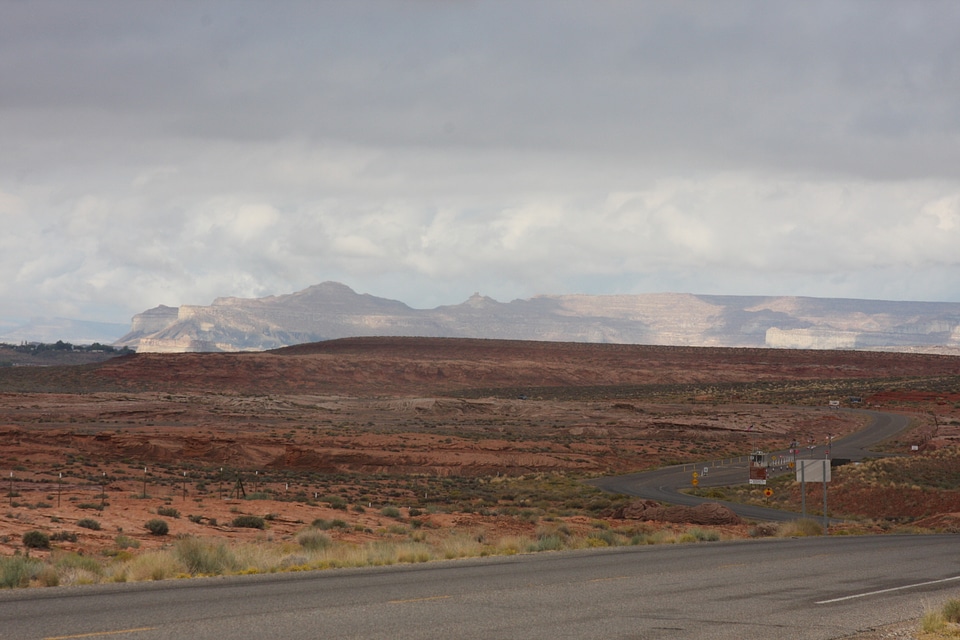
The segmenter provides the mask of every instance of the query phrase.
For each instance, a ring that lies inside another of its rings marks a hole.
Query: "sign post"
[[[750,456],[749,477],[749,485],[767,485],[767,464],[766,455],[760,451],[756,451]]]
[[[827,483],[831,481],[831,468],[829,459],[824,458],[820,460],[804,460],[798,461],[797,481],[801,482],[802,504],[802,516],[806,518],[805,499],[805,483],[808,478],[812,482],[823,482],[823,488],[824,503],[823,510],[824,530],[826,533],[828,527],[827,506]]]

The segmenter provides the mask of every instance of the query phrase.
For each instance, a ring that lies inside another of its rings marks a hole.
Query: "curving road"
[[[591,480],[587,483],[604,490],[673,504],[692,506],[706,502],[715,502],[725,505],[742,517],[753,520],[786,521],[798,519],[798,513],[698,497],[682,493],[681,489],[691,487],[692,472],[702,473],[703,468],[707,468],[709,473],[701,475],[699,479],[701,487],[723,486],[745,484],[748,479],[748,461],[747,456],[731,460],[671,466],[651,471]],[[832,457],[856,461],[881,455],[870,451],[870,447],[889,438],[903,430],[909,425],[910,418],[904,415],[869,411],[857,411],[871,417],[870,423],[863,429],[832,443]],[[809,450],[804,450],[803,456],[809,459],[824,459],[827,454],[825,445]],[[772,474],[793,473],[788,469],[782,469]],[[786,450],[771,454],[786,456]]]

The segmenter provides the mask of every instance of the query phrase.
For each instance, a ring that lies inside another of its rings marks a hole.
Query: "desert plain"
[[[663,530],[681,535],[696,523],[628,521],[616,516],[629,498],[599,492],[580,482],[589,478],[741,456],[752,451],[814,446],[864,427],[867,409],[909,414],[912,426],[880,447],[890,457],[837,467],[831,488],[830,515],[848,522],[837,529],[855,533],[960,531],[960,357],[907,353],[708,348],[456,339],[362,338],[329,341],[258,353],[137,354],[67,366],[5,366],[0,370],[0,480],[5,484],[0,519],[0,556],[24,554],[49,560],[60,555],[126,559],[189,538],[285,548],[291,558],[306,529],[322,530],[328,542],[358,546],[387,541],[429,542],[444,536],[465,536],[491,553],[535,550],[527,541],[576,533],[593,545],[625,543]],[[711,490],[722,499],[753,501],[800,512],[798,484],[786,477],[773,481],[775,498],[752,486]],[[759,524],[734,520],[711,526],[712,536],[740,537],[763,534]],[[38,530],[51,537],[50,548],[24,548],[23,534]],[[148,530],[146,523],[160,519],[169,527],[164,536]],[[687,539],[712,539],[700,529]]]

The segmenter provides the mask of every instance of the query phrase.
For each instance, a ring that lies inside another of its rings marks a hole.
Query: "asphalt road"
[[[860,630],[919,617],[924,611],[960,594],[960,535],[915,536],[828,537],[667,545],[550,553],[365,569],[0,592],[0,639],[28,640],[81,638],[135,640],[176,640],[364,638],[401,640],[426,638],[497,639],[684,638],[715,639],[788,637],[796,640],[840,638]]]
[[[697,471],[700,488],[744,484],[748,482],[748,458],[744,456],[739,458],[673,466],[646,472],[589,480],[589,484],[604,490],[668,503],[691,506],[706,502],[718,502],[725,505],[742,517],[753,520],[788,521],[801,517],[798,513],[697,497],[679,491],[691,487],[692,473]],[[831,443],[830,457],[856,461],[881,455],[870,451],[870,447],[889,438],[907,427],[909,423],[909,416],[871,411],[859,411],[870,417],[870,422],[864,429]],[[828,446],[824,445],[802,449],[800,459],[826,459]],[[786,466],[770,471],[771,476],[782,473],[795,473]],[[788,451],[778,451],[770,455],[788,456]]]

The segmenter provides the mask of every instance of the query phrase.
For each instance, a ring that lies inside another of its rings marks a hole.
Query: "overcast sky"
[[[542,294],[675,292],[960,301],[960,3],[913,1],[738,2],[470,1],[346,2],[4,1],[0,7],[0,315],[5,322],[42,315],[119,322],[157,305],[208,304],[218,296],[256,297],[294,292],[327,279],[420,308],[463,302],[476,291],[502,301]]]

